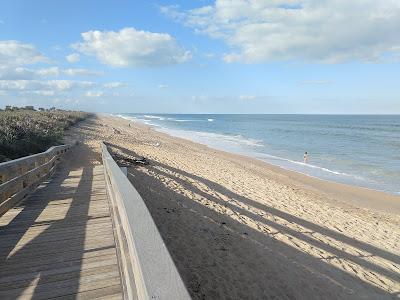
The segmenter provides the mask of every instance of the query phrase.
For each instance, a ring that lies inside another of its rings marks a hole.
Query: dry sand
[[[100,140],[112,143],[112,151],[137,157],[144,156],[151,162],[148,166],[139,165],[128,168],[129,178],[144,199],[176,264],[193,299],[400,299],[400,197],[387,194],[320,180],[272,166],[256,160],[211,149],[205,146],[157,132],[147,126],[130,122],[131,128],[126,120],[102,115],[86,122],[71,131],[71,138],[81,140],[92,149],[93,159],[100,160]]]

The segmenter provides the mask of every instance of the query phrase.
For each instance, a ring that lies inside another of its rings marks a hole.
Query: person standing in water
[[[307,163],[308,161],[308,154],[309,153],[305,152],[303,157],[304,161],[304,163]]]

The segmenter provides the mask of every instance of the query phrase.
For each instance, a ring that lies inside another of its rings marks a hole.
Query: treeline
[[[8,109],[4,111],[0,111],[0,162],[2,162],[37,153],[45,151],[50,147],[61,143],[64,131],[74,124],[87,118],[90,114],[83,112],[58,110],[54,109],[46,111],[38,111],[30,109]]]

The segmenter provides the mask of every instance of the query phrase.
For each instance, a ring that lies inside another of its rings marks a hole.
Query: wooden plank
[[[4,249],[15,249],[23,247],[27,245],[32,248],[44,243],[56,243],[60,241],[67,241],[80,240],[80,241],[98,238],[101,238],[113,235],[113,232],[111,228],[101,228],[84,231],[78,231],[69,233],[62,235],[55,233],[54,234],[50,232],[42,235],[30,235],[21,237],[9,237],[3,241],[0,247],[0,252]]]
[[[28,245],[14,245],[12,250],[10,253],[10,247],[4,246],[0,246],[0,254],[1,256],[15,253],[19,251],[27,252],[36,249],[42,250],[42,248],[51,247],[56,248],[65,247],[69,245],[74,245],[78,243],[82,244],[82,247],[84,247],[86,243],[91,243],[95,241],[102,240],[106,239],[108,242],[108,239],[113,239],[113,236],[109,235],[103,235],[97,236],[88,236],[84,239],[77,239],[73,237],[57,240],[52,241],[48,241],[45,243],[29,243],[29,248],[25,247]]]
[[[78,264],[66,266],[62,268],[51,269],[47,270],[42,270],[40,273],[41,276],[53,276],[67,273],[72,272],[81,272],[85,270],[109,266],[114,265],[116,267],[117,263],[115,259],[111,259],[107,260],[95,261],[80,265]],[[4,284],[7,283],[20,281],[25,280],[32,280],[36,278],[39,272],[32,272],[26,269],[26,272],[19,274],[14,274],[0,277],[0,284]]]
[[[53,270],[62,269],[68,267],[77,266],[78,268],[82,267],[86,264],[89,265],[95,263],[107,262],[108,264],[113,263],[111,264],[117,263],[117,259],[115,253],[110,255],[106,255],[99,257],[91,257],[87,258],[55,263],[49,265],[47,264],[40,265],[21,270],[19,269],[8,268],[7,270],[2,270],[2,276],[6,277],[20,274],[24,274],[28,272],[33,273],[37,273],[42,272],[48,270]]]
[[[81,219],[73,223],[67,222],[63,222],[61,230],[67,230],[70,228],[82,226],[89,226],[100,225],[106,223],[110,224],[110,216],[98,218],[89,218]],[[3,235],[12,234],[16,234],[27,231],[26,228],[16,225],[10,225],[3,226],[0,230],[0,239]],[[34,222],[36,223],[29,227],[29,231],[41,231],[45,228],[48,228],[53,222]],[[56,229],[51,229],[54,230]]]
[[[72,224],[73,220],[75,225],[76,224],[84,222],[88,222],[90,220],[103,219],[110,218],[110,214],[100,214],[102,215],[92,216],[86,216],[86,219],[83,215],[78,219],[72,220],[72,218],[69,218],[68,221],[58,220],[47,220],[35,221],[34,223],[31,221],[22,220],[22,221],[18,220],[18,222],[17,222],[13,220],[12,219],[7,222],[2,222],[2,219],[0,219],[0,226],[2,226],[7,229],[16,228],[20,226],[28,226],[32,227],[52,224],[56,222],[59,224],[62,224],[68,226],[68,224]],[[11,224],[10,221],[11,221],[13,222]]]
[[[101,239],[85,239],[84,243],[81,241],[75,241],[73,240],[63,241],[56,244],[61,247],[52,247],[52,243],[49,243],[49,245],[38,244],[36,248],[25,249],[19,252],[17,257],[22,259],[23,258],[32,258],[36,259],[38,257],[47,255],[55,253],[59,253],[60,256],[66,252],[73,251],[80,253],[87,251],[94,251],[97,249],[107,247],[115,247],[115,243],[113,239],[109,237],[105,237]],[[5,253],[6,258],[8,253]],[[16,250],[21,250],[19,249],[13,249]],[[11,255],[15,254],[13,252]]]
[[[27,256],[23,257],[17,256],[7,260],[6,264],[2,264],[0,267],[0,270],[4,270],[10,268],[18,269],[36,265],[45,264],[49,264],[53,262],[60,262],[81,259],[98,256],[115,254],[116,252],[114,245],[107,247],[102,247],[95,249],[92,251],[85,251],[77,249],[72,249],[72,251],[66,251],[62,250],[51,253],[41,256],[39,252],[37,256],[36,254],[34,260],[30,259],[31,257]],[[62,255],[59,254],[62,253]]]
[[[82,213],[82,207],[86,207],[90,211],[101,210],[105,210],[109,208],[107,201],[97,201],[88,203],[80,202],[79,205],[74,203],[69,204],[65,205],[51,206],[47,206],[44,210],[43,208],[31,207],[24,209],[23,212],[25,216],[36,215],[40,214],[41,215],[52,214],[56,215],[55,212],[58,214],[62,214],[62,211],[65,210],[69,212],[69,216],[71,211],[76,211]],[[11,217],[16,215],[13,211],[7,216]]]
[[[80,197],[76,197],[76,195],[72,196],[64,197],[57,197],[57,195],[54,196],[53,199],[45,199],[43,198],[31,199],[32,203],[30,205],[26,205],[26,203],[21,203],[12,208],[10,211],[18,212],[24,209],[34,209],[38,207],[43,207],[44,203],[48,206],[52,206],[72,204],[77,204],[75,205],[84,204],[90,202],[104,201],[108,203],[108,198],[106,194],[101,194],[99,195],[93,194]]]
[[[0,226],[5,230],[17,225],[19,226],[23,226],[23,224],[29,224],[32,226],[40,226],[40,224],[46,225],[47,223],[52,224],[56,223],[61,225],[62,224],[70,223],[73,224],[71,220],[78,218],[76,222],[87,220],[97,219],[101,216],[103,218],[110,217],[110,213],[106,211],[106,206],[100,207],[95,207],[90,209],[89,214],[84,215],[86,214],[82,211],[88,207],[82,206],[75,209],[70,213],[65,209],[54,210],[58,213],[51,214],[51,211],[48,210],[44,212],[35,214],[28,211],[19,215],[9,215],[1,219],[0,220]],[[24,226],[19,228],[25,228]],[[44,219],[48,221],[42,220]]]
[[[34,290],[47,291],[45,290],[51,291],[51,297],[55,297],[59,295],[53,293],[54,289],[57,289],[69,287],[73,292],[71,293],[77,293],[81,290],[87,289],[88,287],[93,288],[93,285],[102,286],[103,281],[108,281],[108,284],[115,285],[119,284],[119,275],[117,267],[115,266],[113,271],[109,272],[97,272],[89,276],[81,277],[76,276],[75,278],[64,279],[55,281],[51,281],[43,282],[41,276],[38,282],[28,282],[31,284],[27,286],[17,287],[15,286],[6,290],[0,290],[0,298],[3,299],[6,297],[9,297],[13,295],[20,295],[20,297],[24,296],[31,295],[36,291]],[[69,292],[63,294],[72,294]],[[36,299],[36,292],[35,297]]]
[[[8,262],[0,267],[0,273],[2,274],[11,268],[14,270],[24,270],[31,269],[35,267],[39,267],[45,265],[52,265],[58,263],[63,263],[65,262],[82,260],[95,257],[99,259],[103,259],[103,256],[115,255],[115,249],[111,248],[89,252],[71,251],[73,252],[63,252],[63,255],[58,255],[59,252],[51,254],[53,255],[35,257],[35,260],[29,259],[24,259],[22,260],[17,257],[13,260],[6,261]]]
[[[80,278],[91,277],[92,275],[103,274],[107,276],[114,276],[114,274],[119,272],[117,264],[113,264],[106,266],[88,269],[82,269],[71,271],[67,271],[62,273],[46,275],[45,273],[40,273],[40,283],[44,283],[57,281],[68,280],[74,278]],[[28,277],[30,278],[26,278],[19,280],[11,280],[8,282],[0,283],[0,290],[5,291],[11,289],[20,288],[25,287],[25,288],[36,284],[33,277]]]
[[[80,240],[80,241],[84,240],[90,236],[90,238],[102,238],[113,234],[111,228],[106,228],[102,229],[94,230],[89,233],[85,232],[75,232],[67,233],[63,235],[56,234],[38,235],[28,236],[24,236],[20,239],[18,241],[17,245],[15,245],[15,239],[10,237],[10,238],[3,240],[0,246],[0,251],[5,248],[9,248],[9,246],[18,247],[24,247],[28,242],[30,247],[34,247],[34,245],[39,244],[70,240]]]
[[[41,194],[36,194],[36,193],[31,196],[31,199],[35,199],[40,198],[40,200],[46,201],[50,201],[64,199],[81,198],[84,196],[89,196],[91,197],[103,195],[101,196],[107,196],[106,191],[102,189],[97,189],[88,193],[90,192],[75,191],[68,193],[59,191],[50,195],[45,193]]]
[[[95,300],[122,300],[123,298],[123,294],[121,293],[116,293],[118,294],[111,295],[107,295],[95,298],[97,299]]]
[[[50,238],[55,238],[55,241],[58,235],[61,239],[75,235],[89,234],[99,234],[104,231],[106,235],[112,232],[112,226],[108,223],[103,224],[94,224],[89,227],[76,226],[71,226],[68,228],[64,228],[59,226],[55,227],[51,227],[41,226],[42,230],[27,230],[21,237],[20,235],[16,236],[14,233],[6,235],[4,234],[1,235],[2,243],[0,244],[0,248],[7,245],[7,240],[14,241],[17,237],[20,242],[33,239],[32,238],[43,240]]]
[[[28,225],[32,227],[36,226],[40,226],[44,224],[52,224],[55,222],[59,223],[64,223],[65,225],[70,224],[74,221],[74,223],[84,222],[88,222],[90,220],[108,218],[111,216],[108,214],[100,214],[102,215],[92,216],[86,216],[86,218],[82,216],[78,219],[74,220],[71,219],[73,218],[69,218],[68,221],[58,220],[41,220],[39,221],[37,220],[33,222],[30,220],[20,220],[16,221],[12,219],[8,220],[7,222],[0,219],[0,227],[3,227],[7,229],[15,227]]]
[[[64,213],[57,212],[57,209],[52,210],[48,209],[47,210],[43,210],[43,211],[35,221],[41,221],[45,219],[49,220],[53,220],[64,219],[67,215]],[[72,218],[75,216],[83,216],[85,215],[89,217],[89,216],[97,214],[103,214],[107,215],[107,207],[98,207],[93,208],[90,208],[89,212],[86,213],[83,211],[76,210],[76,212],[69,214],[68,213],[68,218]],[[108,211],[108,215],[110,215],[109,213]],[[27,214],[28,218],[29,214]]]
[[[56,299],[63,300],[67,299],[76,300],[82,300],[93,299],[101,297],[106,297],[112,295],[121,291],[121,286],[119,285],[113,285],[115,286],[104,287],[92,290],[79,292],[79,293],[75,295],[71,295],[63,297],[58,298]]]
[[[36,199],[30,199],[35,202],[33,203],[27,208],[29,209],[39,207],[42,201],[46,201],[48,206],[67,205],[73,203],[74,203],[74,205],[86,204],[88,200],[89,201],[91,202],[104,201],[108,203],[108,198],[106,194],[105,193],[100,195],[95,195],[91,194],[89,198],[84,199],[78,198],[73,198],[57,199],[55,195],[52,200]],[[19,206],[14,208],[14,210],[19,211],[20,211],[26,207],[23,206]]]
[[[48,201],[66,199],[75,199],[92,197],[97,196],[106,196],[106,194],[104,191],[98,192],[97,191],[85,192],[86,193],[80,192],[60,193],[53,193],[53,195],[49,197],[50,196],[42,195],[34,195],[36,196],[31,199],[40,198],[37,200],[44,201]]]
[[[73,199],[67,203],[59,203],[55,205],[50,202],[45,201],[41,201],[33,202],[32,205],[26,206],[22,208],[11,209],[7,216],[14,216],[22,212],[25,214],[31,213],[35,213],[38,211],[42,212],[43,211],[48,211],[55,210],[55,211],[63,209],[82,209],[82,206],[86,206],[90,208],[95,207],[101,207],[108,206],[108,201],[105,199],[98,200],[94,198],[92,202],[88,199],[83,198],[79,199]],[[44,204],[46,205],[46,208],[43,208]]]
[[[100,184],[96,184],[92,182],[84,183],[81,181],[77,182],[66,185],[51,185],[46,188],[46,191],[38,191],[40,192],[36,194],[36,196],[49,195],[49,193],[63,194],[69,191],[70,191],[75,194],[77,185],[79,184],[80,188],[81,191],[86,192],[92,192],[98,189],[103,189],[104,187],[103,182],[100,186]]]
[[[81,299],[84,294],[87,298],[89,294],[92,299],[97,295],[103,296],[120,291],[120,286],[119,277],[116,276],[92,282],[81,282],[75,279],[71,279],[67,281],[52,282],[47,284],[29,287],[27,290],[20,289],[16,289],[5,292],[0,292],[1,299],[14,299],[17,297],[20,299],[30,299],[34,296],[34,299],[45,299],[66,296],[74,296],[81,293]]]
[[[23,212],[24,214],[33,213],[39,210],[41,211],[58,210],[67,208],[82,209],[82,206],[96,207],[99,206],[108,206],[108,200],[103,198],[101,199],[94,198],[90,200],[90,199],[80,198],[82,199],[74,198],[76,199],[62,200],[66,202],[62,203],[63,202],[54,203],[50,201],[44,201],[42,200],[33,202],[29,205],[21,206],[14,208],[10,209],[5,217],[7,218],[13,217]],[[46,208],[43,206],[46,205]]]
[[[24,235],[29,235],[38,234],[46,231],[46,233],[52,232],[53,233],[62,234],[66,232],[70,232],[76,230],[86,231],[87,232],[93,229],[102,228],[107,227],[112,228],[109,218],[98,219],[90,220],[86,222],[74,224],[70,224],[66,223],[65,226],[56,226],[46,225],[31,227],[27,230],[23,228],[5,229],[0,231],[0,237],[2,240],[7,238],[13,236],[18,233],[24,233]]]

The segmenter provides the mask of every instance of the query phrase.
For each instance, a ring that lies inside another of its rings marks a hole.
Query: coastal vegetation
[[[42,109],[37,111],[32,107],[25,108],[7,107],[5,111],[0,111],[0,162],[2,162],[37,153],[45,151],[51,146],[61,144],[64,131],[74,124],[87,118],[90,114],[78,111],[69,111],[53,109],[49,110]]]

